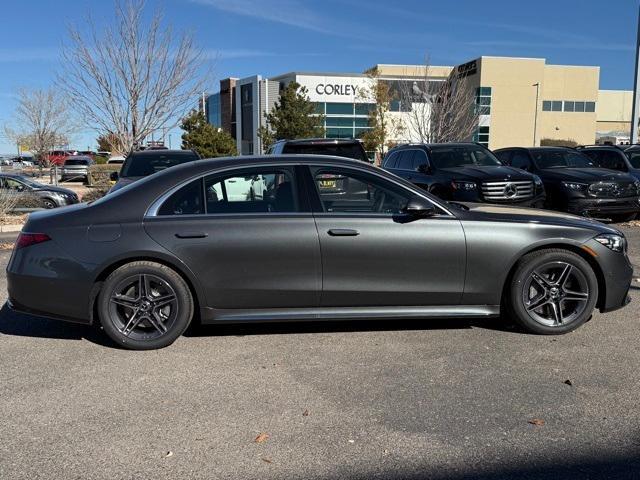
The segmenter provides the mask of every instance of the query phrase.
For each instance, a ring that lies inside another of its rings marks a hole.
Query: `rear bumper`
[[[627,197],[629,198],[609,199],[598,199],[594,198],[574,199],[570,200],[567,206],[567,212],[580,215],[593,216],[611,214],[631,214],[640,212],[640,202],[638,197]]]

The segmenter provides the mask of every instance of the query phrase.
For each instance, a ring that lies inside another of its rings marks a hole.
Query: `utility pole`
[[[536,98],[534,120],[533,141],[533,145],[535,148],[536,144],[537,122],[538,109],[539,99],[539,89],[540,85],[539,82],[532,85],[536,87]]]
[[[637,32],[636,50],[635,67],[634,88],[631,124],[631,130],[630,134],[631,144],[638,144],[638,122],[640,110],[640,7],[639,9]]]

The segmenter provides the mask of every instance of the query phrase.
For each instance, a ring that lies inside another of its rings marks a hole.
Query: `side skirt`
[[[202,324],[256,322],[274,322],[328,320],[378,320],[400,318],[412,319],[445,318],[482,318],[500,316],[500,305],[458,305],[456,306],[400,307],[331,307],[280,309],[223,309],[201,308]]]

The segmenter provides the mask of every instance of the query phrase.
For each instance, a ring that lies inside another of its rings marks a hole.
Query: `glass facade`
[[[570,101],[566,100],[562,101],[556,100],[544,100],[542,103],[542,111],[563,112],[595,113],[596,102],[590,101]]]
[[[208,96],[206,100],[206,104],[207,122],[212,125],[218,128],[221,128],[221,118],[220,97],[220,93],[216,93]]]
[[[490,126],[479,126],[473,136],[473,141],[479,143],[488,148],[489,143],[490,131]]]
[[[491,99],[492,91],[491,87],[478,87],[476,90],[476,113],[479,115],[491,115]]]
[[[369,113],[375,106],[374,104],[362,103],[338,103],[326,102],[328,103],[317,102],[315,105],[315,112],[325,116],[324,126],[326,138],[358,138],[369,129],[368,118]]]

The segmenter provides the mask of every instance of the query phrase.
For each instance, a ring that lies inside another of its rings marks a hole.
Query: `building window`
[[[326,138],[353,138],[354,132],[353,128],[345,128],[328,127],[326,130]]]
[[[473,141],[479,143],[488,148],[489,143],[490,131],[490,126],[479,126],[473,136]]]
[[[564,111],[567,112],[574,112],[575,110],[575,106],[576,102],[572,101],[564,101]]]
[[[545,100],[543,102],[542,111],[554,111],[575,112],[582,113],[584,112],[591,113],[595,112],[596,103],[592,101],[571,101],[567,100],[563,101],[553,101]]]
[[[354,103],[326,103],[326,114],[329,115],[333,114],[338,115],[354,115]]]
[[[542,110],[545,111],[551,111],[552,106],[552,102],[550,101],[543,101],[542,104]]]
[[[557,112],[562,111],[563,103],[562,101],[552,101],[552,111]]]
[[[320,115],[324,115],[325,113],[325,103],[323,102],[315,102],[314,105],[315,109],[315,113]]]
[[[346,127],[353,128],[354,123],[354,119],[351,117],[326,117],[326,127]]]
[[[476,105],[475,109],[477,114],[482,115],[491,115],[491,97],[492,91],[491,87],[478,87],[476,90]]]
[[[368,116],[373,109],[374,111],[375,105],[376,104],[362,103],[356,103],[355,106],[355,115],[360,116]]]
[[[595,112],[595,102],[591,102],[587,101],[589,102],[585,102],[585,112],[587,112],[591,113]]]
[[[579,102],[575,102],[575,112],[584,112],[585,110],[585,102],[583,101],[577,101]]]

